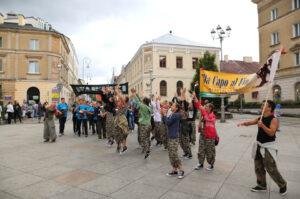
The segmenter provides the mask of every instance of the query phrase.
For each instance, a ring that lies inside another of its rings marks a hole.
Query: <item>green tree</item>
[[[196,68],[196,72],[191,83],[189,92],[191,93],[194,91],[195,87],[195,83],[197,80],[199,84],[200,82],[200,68],[203,68],[204,66],[204,70],[213,71],[219,72],[218,71],[218,69],[216,63],[215,65],[215,61],[216,55],[214,54],[210,54],[209,50],[204,53],[204,55],[201,59],[200,57],[198,64]],[[199,95],[200,90],[199,89],[200,83],[198,87],[197,86],[195,91],[197,95],[198,97]]]

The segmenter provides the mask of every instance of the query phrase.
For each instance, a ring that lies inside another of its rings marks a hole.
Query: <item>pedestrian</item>
[[[196,127],[195,122],[197,115],[197,109],[194,104],[194,101],[193,101],[189,104],[188,111],[188,116],[187,120],[189,127],[188,126],[189,132],[190,143],[193,145],[195,145],[196,141]]]
[[[280,132],[280,119],[281,113],[280,108],[280,104],[277,104],[275,110],[275,116],[278,121],[278,127],[277,131]]]
[[[22,122],[22,117],[21,119],[22,112],[20,104],[16,101],[15,102],[13,106],[14,110],[14,122],[16,123],[18,122],[16,122],[18,117],[19,120],[21,124]]]
[[[188,114],[188,104],[186,100],[186,94],[185,96],[186,91],[185,87],[184,89],[180,89],[180,94],[181,94],[179,103],[181,107],[180,113],[181,115],[181,117],[179,125],[179,142],[182,149],[184,153],[182,156],[185,159],[192,159],[192,154],[190,144],[189,135],[188,120],[187,122]]]
[[[41,119],[43,115],[43,107],[40,101],[38,104],[38,109],[37,113],[38,119],[38,123],[41,123]]]
[[[128,108],[128,110],[127,114],[129,127],[131,133],[135,132],[134,131],[135,126],[134,117],[134,110],[135,104],[136,102],[132,100],[128,102],[131,105]]]
[[[2,110],[2,105],[0,103],[0,125],[2,121],[1,122],[2,118],[2,114],[3,108]]]
[[[216,117],[213,112],[214,107],[213,104],[209,103],[207,104],[203,107],[198,100],[194,91],[193,95],[195,103],[195,107],[196,106],[198,110],[200,110],[204,121],[204,125],[200,125],[204,128],[200,128],[199,144],[198,153],[198,161],[199,161],[195,168],[197,170],[203,168],[205,157],[208,163],[208,165],[206,169],[210,171],[213,170],[215,161],[216,152],[215,148],[216,130],[215,126],[216,118]]]
[[[54,115],[56,111],[56,107],[54,103],[51,104],[49,108],[48,105],[48,104],[46,101],[43,105],[43,109],[45,113],[44,128],[44,142],[48,142],[52,143],[55,142],[57,137],[56,132],[54,119]]]
[[[97,128],[98,139],[106,139],[106,127],[105,127],[106,114],[104,108],[104,106],[100,103],[102,102],[98,101],[97,102],[96,112],[98,117],[97,118],[97,126],[96,130]]]
[[[6,111],[8,115],[8,124],[11,124],[11,119],[13,118],[14,110],[12,103],[9,101],[6,107]]]
[[[272,114],[275,108],[275,104],[272,100],[268,100],[263,102],[261,106],[261,110],[263,115],[262,120],[260,117],[250,121],[242,122],[237,125],[238,127],[243,126],[258,125],[258,131],[256,139],[256,142],[254,142],[252,153],[252,157],[254,158],[255,171],[257,180],[257,186],[253,187],[250,191],[257,192],[267,192],[266,170],[270,176],[279,187],[279,192],[282,196],[287,194],[287,182],[283,178],[278,170],[276,162],[277,158],[276,158],[278,151],[276,143],[276,131],[278,128],[278,120]]]
[[[88,107],[86,106],[85,101],[84,99],[80,99],[80,103],[78,107],[74,110],[77,111],[78,111],[78,120],[77,125],[78,137],[82,136],[81,135],[81,124],[83,124],[83,126],[85,137],[88,137],[87,120]]]
[[[101,94],[101,96],[104,103],[105,101],[105,107],[104,107],[106,114],[106,131],[108,139],[107,145],[111,148],[114,143],[114,128],[115,130],[114,123],[114,119],[116,112],[116,105],[114,100],[114,96],[112,92],[107,86],[105,89],[103,87]]]
[[[161,134],[162,132],[161,117],[160,108],[161,110],[160,101],[161,100],[160,96],[156,98],[155,101],[150,102],[152,103],[154,114],[153,112],[154,125],[154,129],[155,133],[154,134],[156,141],[157,141],[156,146],[162,146],[162,138]]]
[[[28,104],[27,104],[25,99],[23,100],[22,109],[22,117],[25,118],[27,109],[28,108]]]
[[[96,131],[96,125],[98,118],[96,111],[96,102],[92,102],[90,107],[89,108],[89,114],[91,118],[92,134],[95,135]]]
[[[77,130],[77,125],[78,111],[75,111],[78,105],[76,101],[72,106],[72,115],[73,129],[74,134],[76,134]]]
[[[161,121],[161,139],[163,146],[164,144],[164,149],[162,150],[166,151],[167,150],[168,142],[168,129],[167,125],[163,122],[163,118]],[[166,100],[165,100],[162,105],[161,108],[166,110],[168,113],[168,111],[171,107],[168,101]]]
[[[149,100],[147,97],[143,98],[143,99],[142,103],[139,98],[138,98],[136,94],[136,90],[133,88],[132,87],[131,91],[137,104],[140,108],[139,124],[140,132],[140,140],[143,152],[145,156],[144,155],[144,159],[147,159],[149,157],[150,153],[150,143],[151,143],[150,138],[151,128],[152,130],[151,121],[151,116],[153,113],[153,111],[151,107],[149,107]]]
[[[65,101],[65,98],[61,98],[61,104],[60,102],[57,106],[57,109],[59,117],[59,136],[63,136],[64,134],[65,125],[67,118],[69,106],[68,105]]]
[[[126,141],[129,131],[129,127],[126,115],[125,115],[129,105],[128,103],[129,99],[127,96],[122,96],[122,94],[119,89],[119,86],[116,86],[116,90],[115,92],[117,95],[117,99],[116,104],[118,108],[118,111],[117,111],[114,123],[115,127],[115,133],[114,137],[117,145],[117,152],[120,152],[118,153],[123,154],[127,149]]]
[[[170,162],[173,168],[173,170],[165,175],[170,176],[175,176],[177,175],[179,179],[183,178],[184,176],[184,171],[180,160],[177,153],[178,149],[179,141],[179,125],[181,116],[179,112],[180,110],[180,105],[176,102],[172,105],[171,109],[172,113],[168,118],[167,115],[167,110],[165,109],[161,109],[161,112],[163,116],[163,120],[164,122],[168,127],[168,151]],[[179,168],[179,173],[178,171]]]

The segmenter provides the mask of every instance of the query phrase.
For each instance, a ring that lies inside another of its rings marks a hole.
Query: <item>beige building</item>
[[[260,62],[261,66],[265,62],[272,52],[283,47],[286,49],[287,54],[281,56],[279,69],[276,73],[272,96],[274,100],[287,100],[300,101],[300,0],[253,0],[251,1],[257,4],[258,12],[259,28],[258,26],[259,34]],[[264,99],[267,91],[265,91],[260,93],[260,102]]]
[[[155,39],[140,46],[137,52],[127,65],[122,67],[121,73],[117,79],[117,83],[122,83],[129,82],[129,90],[134,87],[139,94],[143,91],[145,96],[147,96],[151,93],[163,96],[161,98],[171,100],[175,93],[178,92],[180,88],[190,88],[190,84],[196,71],[195,68],[198,63],[198,60],[204,55],[205,51],[209,51],[212,54],[216,54],[216,63],[219,68],[219,56],[220,48],[198,43],[173,35],[171,32]]]
[[[41,19],[36,19],[33,17],[26,18],[22,15],[8,14],[6,19],[0,13],[0,88],[2,92],[2,99],[5,103],[16,100],[22,102],[24,99],[33,104],[33,100],[42,102],[46,101],[50,102],[54,101],[58,101],[59,94],[56,88],[58,83],[62,83],[61,97],[65,97],[67,101],[74,99],[74,95],[69,85],[77,83],[78,75],[78,62],[76,52],[74,46],[69,38],[53,29],[48,23],[44,23]]]

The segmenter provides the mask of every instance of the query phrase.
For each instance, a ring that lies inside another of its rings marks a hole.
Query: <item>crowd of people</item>
[[[196,141],[196,130],[199,134],[198,161],[194,169],[197,170],[203,169],[205,158],[208,164],[206,169],[210,171],[214,169],[216,153],[215,148],[219,141],[219,137],[216,130],[215,125],[217,119],[214,113],[214,105],[197,99],[195,92],[193,92],[192,99],[189,103],[186,97],[186,89],[181,89],[178,97],[176,93],[172,101],[162,100],[160,96],[139,96],[132,87],[131,92],[132,96],[123,95],[118,86],[114,90],[107,87],[100,93],[102,100],[95,102],[89,102],[82,98],[70,107],[63,97],[58,105],[45,103],[42,105],[36,105],[34,111],[38,113],[44,113],[44,142],[55,142],[57,138],[54,119],[55,117],[59,117],[59,136],[64,136],[65,126],[68,115],[68,111],[72,111],[73,131],[77,137],[83,136],[88,137],[90,129],[93,134],[97,134],[99,139],[107,139],[107,146],[112,148],[115,143],[117,152],[123,155],[127,150],[127,137],[137,127],[137,138],[138,148],[141,148],[145,160],[151,155],[151,141],[156,139],[156,146],[163,146],[163,150],[168,151],[170,163],[173,169],[165,175],[170,176],[176,176],[180,179],[184,177],[184,171],[181,158],[178,156],[178,147],[180,146],[184,152],[182,158],[187,160],[193,157],[191,146],[195,145]],[[255,171],[257,179],[257,185],[250,190],[257,192],[266,192],[267,187],[266,180],[266,170],[280,188],[279,193],[284,196],[287,192],[287,183],[283,178],[277,168],[276,161],[276,155],[278,151],[275,140],[279,125],[278,119],[274,116],[275,104],[272,100],[268,100],[261,105],[262,116],[251,121],[238,123],[238,127],[242,126],[257,125],[258,129],[256,141],[253,146],[253,156],[255,164]],[[9,118],[17,119],[16,115],[20,114],[24,109],[24,102],[22,108],[17,102],[13,105],[9,102],[6,107]],[[197,130],[195,122],[198,117],[198,111],[200,114],[199,121]],[[22,120],[20,115],[19,120]]]

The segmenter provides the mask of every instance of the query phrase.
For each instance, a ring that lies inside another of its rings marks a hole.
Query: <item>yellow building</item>
[[[273,100],[293,100],[300,101],[300,0],[252,0],[252,2],[257,4],[258,12],[258,21],[260,57],[261,66],[274,51],[283,47],[286,49],[287,54],[281,56],[279,69],[275,77],[273,92]],[[266,95],[266,91],[264,92],[260,92],[260,101],[264,99]]]
[[[192,41],[173,35],[171,32],[155,39],[140,46],[137,52],[127,65],[122,67],[121,73],[117,79],[117,83],[122,83],[129,82],[129,90],[134,87],[139,94],[143,91],[145,96],[147,96],[151,93],[162,96],[163,99],[171,100],[175,93],[179,91],[180,88],[190,88],[190,84],[196,71],[195,68],[198,63],[198,60],[204,55],[205,51],[209,51],[212,54],[216,54],[216,63],[219,68],[219,56],[220,48],[210,46]]]
[[[21,103],[24,99],[30,103],[33,103],[33,100],[42,102],[46,101],[50,102],[54,101],[58,101],[57,97],[59,96],[56,87],[58,83],[62,83],[61,97],[65,97],[67,101],[74,99],[74,95],[69,85],[77,82],[78,67],[78,63],[75,49],[70,39],[53,29],[50,24],[45,23],[40,19],[36,19],[32,17],[27,19],[22,15],[8,14],[6,20],[0,12],[0,88],[2,92],[2,99],[5,103],[16,100]]]

